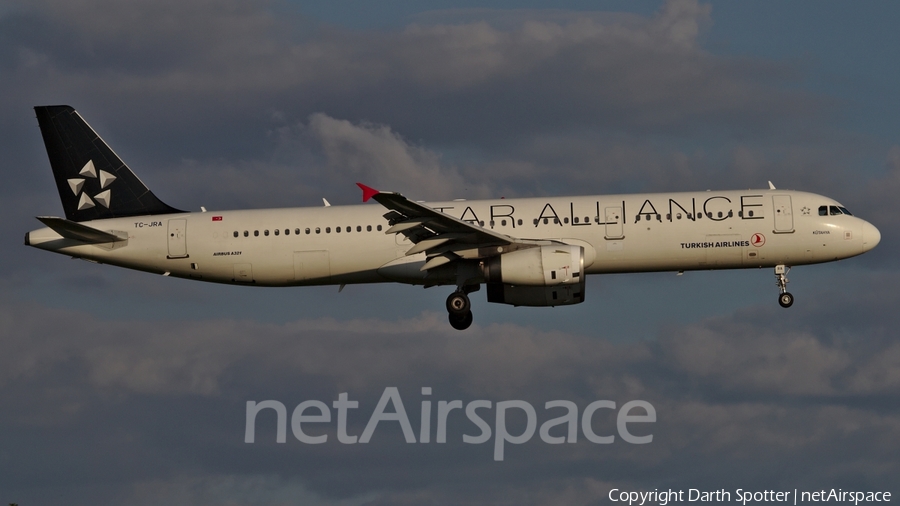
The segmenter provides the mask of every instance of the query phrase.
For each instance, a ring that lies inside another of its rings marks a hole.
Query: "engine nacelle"
[[[577,304],[584,301],[584,285],[561,285],[550,287],[520,286],[498,283],[488,283],[487,288],[487,298],[488,302],[507,304],[517,306],[538,306],[542,307]]]
[[[502,303],[518,306],[553,306],[583,303],[585,287],[584,266],[584,251],[581,246],[563,245],[550,245],[525,249],[503,254],[492,258],[484,264],[484,276],[487,283],[487,297],[489,302]]]

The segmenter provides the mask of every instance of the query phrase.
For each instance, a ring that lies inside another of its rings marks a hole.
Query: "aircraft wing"
[[[421,270],[425,271],[462,258],[473,259],[487,257],[514,250],[533,247],[543,244],[551,244],[551,241],[537,241],[517,238],[492,231],[474,223],[461,220],[420,203],[411,201],[399,193],[379,191],[362,184],[356,183],[363,191],[363,202],[372,198],[390,211],[384,215],[391,226],[386,230],[385,234],[403,234],[415,245],[405,253],[409,255],[426,252],[427,261]]]

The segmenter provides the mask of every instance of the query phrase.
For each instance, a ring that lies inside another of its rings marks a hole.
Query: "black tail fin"
[[[108,218],[175,213],[183,212],[161,202],[80,116],[71,106],[37,106],[35,110],[67,220],[78,222]]]

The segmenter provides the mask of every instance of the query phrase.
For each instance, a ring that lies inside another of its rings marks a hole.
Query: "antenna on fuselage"
[[[776,188],[772,182],[770,181],[768,181],[769,189],[771,190],[775,190]]]

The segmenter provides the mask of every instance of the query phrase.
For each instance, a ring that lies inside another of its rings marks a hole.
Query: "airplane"
[[[25,245],[90,261],[186,279],[250,286],[304,286],[394,282],[425,286],[456,286],[445,303],[451,327],[464,331],[473,321],[469,295],[486,285],[486,301],[521,306],[562,306],[584,302],[586,274],[755,268],[774,268],[780,306],[791,307],[795,298],[786,289],[790,267],[855,257],[874,248],[882,238],[878,229],[831,198],[807,192],[777,189],[770,181],[767,189],[480,200],[425,203],[357,183],[368,205],[330,206],[294,208],[188,212],[171,207],[158,199],[71,106],[38,106],[35,111],[66,217],[37,216],[46,227],[26,233]]]

